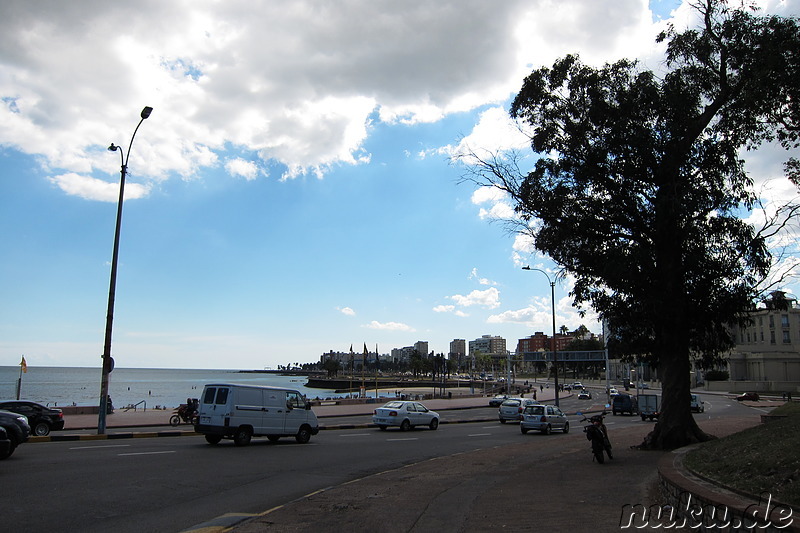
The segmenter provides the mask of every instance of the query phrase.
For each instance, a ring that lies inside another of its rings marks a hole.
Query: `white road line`
[[[166,454],[175,453],[175,450],[172,450],[168,451],[164,451],[142,452],[138,452],[128,453],[118,454],[118,456],[128,456],[145,455]]]
[[[489,436],[493,434],[489,433],[482,433],[480,434],[469,434],[468,437],[486,436]]]
[[[341,437],[345,437],[364,436],[369,436],[370,434],[363,433],[361,434],[346,434],[338,435]]]
[[[415,441],[420,439],[418,438],[391,438],[386,440],[390,442],[395,441]]]
[[[69,450],[77,450],[98,449],[114,448],[127,447],[132,446],[128,444],[120,444],[118,445],[108,445],[90,446],[70,447]]]

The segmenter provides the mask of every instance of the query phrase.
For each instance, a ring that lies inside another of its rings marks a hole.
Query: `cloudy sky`
[[[155,109],[139,129],[129,157],[116,298],[113,353],[119,367],[261,368],[317,360],[323,352],[378,347],[382,354],[424,339],[436,353],[447,352],[450,340],[500,334],[512,350],[519,338],[551,329],[549,286],[544,274],[520,270],[527,264],[550,271],[554,266],[492,219],[508,215],[510,206],[495,194],[458,181],[464,171],[448,159],[464,145],[492,150],[526,144],[506,119],[508,106],[527,73],[567,53],[580,53],[585,62],[598,65],[624,57],[639,58],[647,68],[659,68],[662,58],[653,38],[669,19],[681,27],[690,16],[679,0],[440,0],[426,1],[342,0],[117,2],[5,0],[0,13],[0,365],[17,365],[23,354],[30,366],[100,366],[121,158],[106,148],[112,142],[127,149],[143,106]],[[556,285],[557,326],[600,328],[571,308],[568,281]],[[783,155],[766,152],[754,158],[758,180],[779,176]],[[766,11],[789,15],[800,13],[800,0],[764,0]]]

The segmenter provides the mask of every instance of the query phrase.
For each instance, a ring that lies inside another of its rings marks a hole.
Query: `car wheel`
[[[411,429],[411,425],[409,420],[408,419],[404,419],[400,426],[401,431],[408,431]]]
[[[236,430],[233,438],[235,446],[245,446],[249,444],[251,440],[252,436],[252,430],[247,427],[241,427]]]
[[[550,424],[548,424],[542,429],[542,433],[546,435],[552,434],[551,433],[551,428]]]
[[[12,455],[16,447],[16,444],[12,439],[9,444],[10,444],[8,450],[0,456],[0,460],[6,459]]]
[[[387,428],[387,426],[385,425],[378,425],[378,427],[381,431],[385,431]]]
[[[566,421],[563,429],[563,433],[565,433],[565,434],[569,432],[569,423],[567,422]]]
[[[216,445],[217,444],[222,440],[222,436],[218,435],[206,434],[205,436],[205,440],[210,444]]]
[[[299,430],[295,437],[296,442],[300,444],[304,444],[308,443],[311,437],[311,432],[309,426],[302,426]]]
[[[506,420],[502,418],[499,419],[502,424],[505,424],[506,422]]]
[[[520,429],[522,434],[527,434],[528,430],[525,426],[524,428],[521,424]]]
[[[47,436],[50,432],[50,425],[45,422],[39,422],[33,427],[33,431],[34,435],[39,436]]]
[[[439,419],[437,418],[433,418],[430,423],[428,427],[432,430],[436,430],[438,428],[439,424]]]

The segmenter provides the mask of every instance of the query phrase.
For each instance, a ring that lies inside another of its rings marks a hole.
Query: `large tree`
[[[764,236],[740,218],[757,200],[739,152],[776,139],[786,148],[797,147],[800,112],[800,34],[796,20],[730,8],[721,0],[705,0],[694,4],[703,21],[699,28],[679,33],[671,29],[658,37],[667,43],[666,74],[641,69],[636,62],[625,60],[593,69],[571,54],[528,75],[511,108],[511,114],[531,132],[531,149],[542,156],[529,174],[519,174],[515,159],[471,157],[470,180],[502,188],[514,198],[517,212],[537,247],[577,280],[572,294],[577,304],[589,303],[609,324],[616,353],[644,357],[658,366],[663,384],[661,417],[644,446],[669,449],[710,438],[696,424],[689,409],[691,357],[698,354],[710,360],[720,356],[733,345],[727,326],[752,304],[759,281],[768,274],[771,258]]]

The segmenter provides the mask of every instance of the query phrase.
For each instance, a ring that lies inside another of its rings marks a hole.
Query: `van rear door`
[[[225,418],[231,415],[228,403],[230,392],[230,388],[225,386],[207,386],[204,391],[200,407],[200,424],[205,425],[223,427],[225,424]]]

